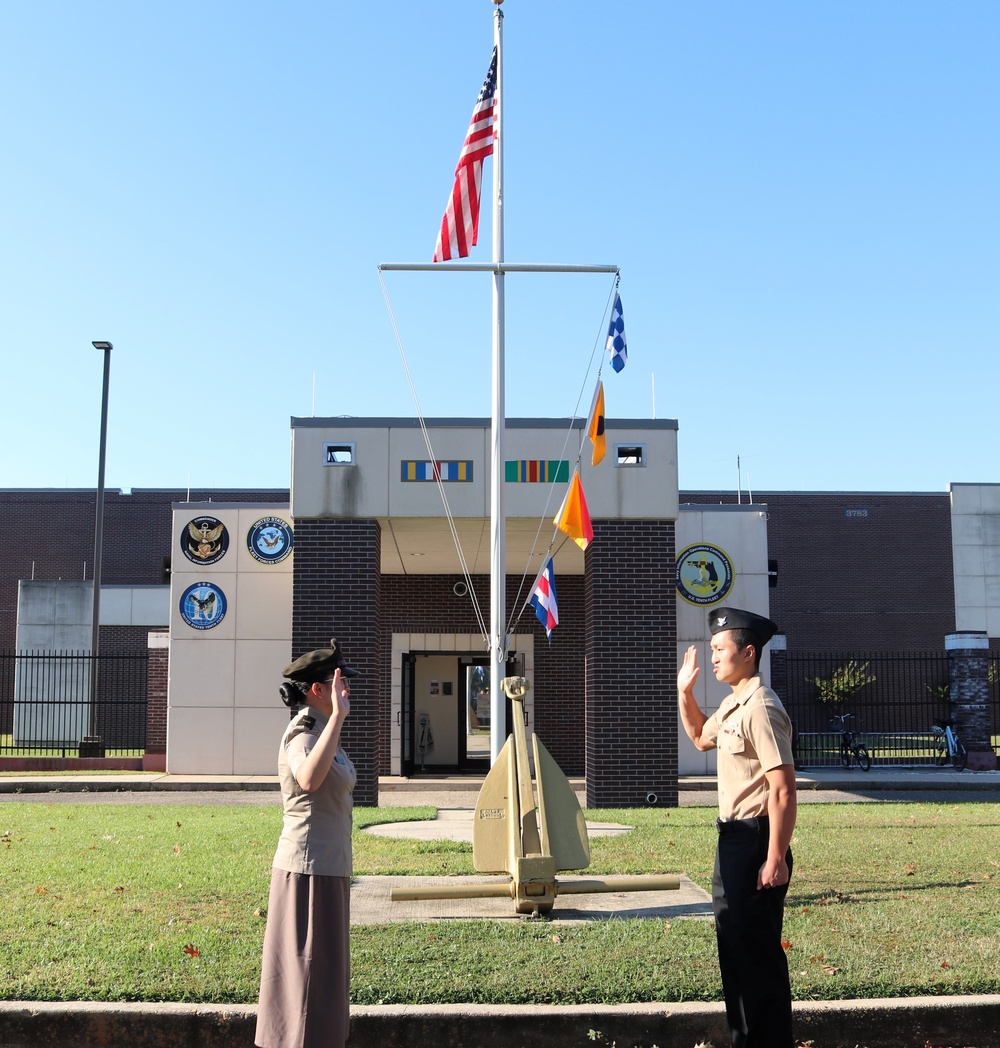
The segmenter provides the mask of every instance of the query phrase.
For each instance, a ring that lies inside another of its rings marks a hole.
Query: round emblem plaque
[[[179,603],[179,611],[184,622],[190,627],[197,630],[206,630],[216,627],[223,619],[227,610],[227,600],[223,591],[214,583],[202,581],[187,587],[182,594]]]
[[[722,601],[730,591],[735,575],[732,561],[722,549],[713,545],[701,543],[688,546],[676,556],[676,588],[681,597],[690,603],[698,605],[711,605]]]
[[[202,565],[210,565],[222,559],[229,547],[229,532],[225,525],[214,516],[201,516],[191,519],[182,533],[180,541],[182,551],[187,558],[194,563]]]
[[[276,564],[286,559],[292,550],[293,542],[293,532],[287,522],[278,517],[265,517],[256,521],[251,527],[247,535],[247,546],[250,553],[258,562],[265,564]]]

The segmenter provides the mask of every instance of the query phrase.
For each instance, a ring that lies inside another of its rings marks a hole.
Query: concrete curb
[[[593,1046],[688,1048],[705,1041],[721,1048],[729,1042],[722,1004],[683,1003],[612,1006],[481,1006],[471,1005],[358,1007],[352,1010],[350,1048],[411,1048],[415,1045],[433,1045],[437,1048],[589,1048]],[[256,1007],[223,1005],[0,1002],[0,1043],[7,1048],[98,1048],[127,1045],[131,1048],[249,1048],[253,1044]],[[823,1048],[915,1048],[919,1046],[972,1045],[983,1048],[1000,1045],[1000,995],[795,1003],[795,1036]]]

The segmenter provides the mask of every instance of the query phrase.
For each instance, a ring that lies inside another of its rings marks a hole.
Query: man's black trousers
[[[718,822],[719,834],[713,882],[713,897],[719,957],[728,1020],[733,1048],[794,1048],[791,1026],[791,997],[787,960],[782,943],[782,918],[787,885],[757,890],[757,873],[767,857],[769,830],[768,818]],[[790,850],[785,857],[791,874],[792,858]]]

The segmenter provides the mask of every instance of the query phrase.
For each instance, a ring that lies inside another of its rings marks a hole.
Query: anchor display
[[[502,679],[501,687],[513,705],[513,733],[507,739],[482,786],[476,804],[473,831],[473,863],[478,873],[507,874],[511,880],[492,884],[391,889],[391,901],[499,897],[512,898],[517,913],[539,916],[549,913],[559,895],[633,891],[679,890],[678,875],[613,876],[597,878],[556,878],[559,872],[583,870],[590,865],[590,848],[586,820],[569,781],[536,734],[531,735],[535,774],[533,784],[522,703],[531,685],[526,678],[517,676]]]

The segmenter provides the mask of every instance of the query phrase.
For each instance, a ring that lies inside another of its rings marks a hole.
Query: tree
[[[818,690],[818,696],[821,702],[835,707],[838,712],[842,711],[844,704],[853,697],[866,685],[876,680],[875,675],[869,672],[869,662],[861,663],[856,660],[852,660],[833,671],[829,678],[814,677],[813,680]]]

